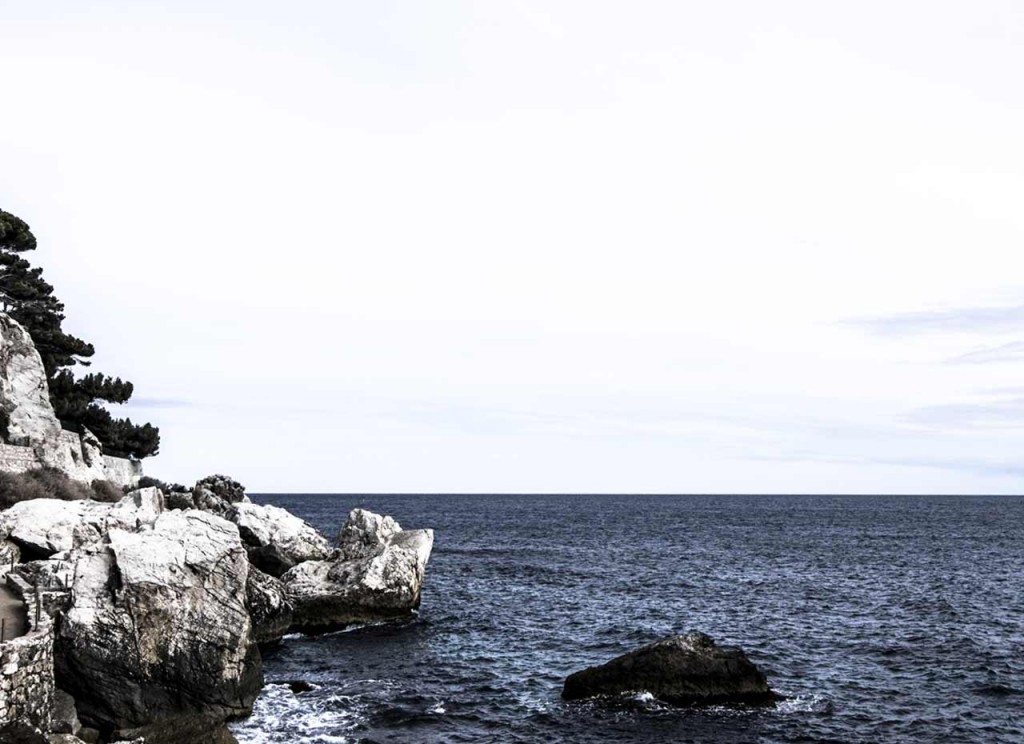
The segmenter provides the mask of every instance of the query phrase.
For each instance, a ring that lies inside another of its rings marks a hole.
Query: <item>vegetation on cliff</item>
[[[124,491],[108,481],[96,480],[89,485],[73,480],[59,470],[52,468],[39,468],[20,473],[0,471],[0,509],[5,509],[17,503],[34,499],[56,499],[66,501],[73,501],[87,499],[109,503],[114,503],[124,497]]]
[[[71,368],[77,365],[88,366],[95,350],[91,344],[63,331],[64,305],[53,293],[55,289],[42,277],[42,268],[34,267],[20,254],[36,249],[36,240],[28,225],[17,217],[0,209],[0,308],[21,324],[29,334],[41,356],[48,380],[50,400],[63,427],[73,431],[81,431],[83,427],[93,432],[107,454],[143,458],[158,453],[160,430],[148,423],[137,425],[129,419],[115,419],[102,403],[125,403],[133,393],[133,383],[95,373],[76,378]]]

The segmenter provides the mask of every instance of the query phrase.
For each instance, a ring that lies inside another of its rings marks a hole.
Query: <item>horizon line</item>
[[[972,497],[980,496],[993,497],[1022,497],[1024,493],[932,493],[926,492],[904,493],[885,493],[843,492],[839,493],[817,492],[621,492],[498,492],[457,492],[439,491],[435,492],[377,491],[336,492],[332,491],[251,491],[247,495],[267,496],[290,495],[327,496],[682,496],[686,497],[701,496],[763,496],[832,497],[839,496],[862,497],[894,496],[899,497],[939,496]]]

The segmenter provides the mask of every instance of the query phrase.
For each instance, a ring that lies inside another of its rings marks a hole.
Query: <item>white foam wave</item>
[[[319,744],[349,744],[355,740],[346,733],[353,730],[365,719],[362,707],[354,697],[336,694],[320,697],[307,693],[300,696],[293,694],[287,685],[272,685],[265,686],[255,703],[252,715],[246,719],[230,724],[230,729],[241,744],[273,744],[298,741]]]
[[[777,703],[776,710],[781,713],[811,713],[830,712],[834,707],[832,701],[825,695],[818,693],[807,695],[801,695],[790,697]]]

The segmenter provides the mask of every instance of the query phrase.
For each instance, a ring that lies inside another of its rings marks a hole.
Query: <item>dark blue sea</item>
[[[303,678],[317,687],[298,696],[282,685],[268,684],[249,719],[232,727],[241,742],[641,742],[647,744],[678,742],[916,742],[1024,743],[1024,497],[871,496],[265,495],[253,499],[285,507],[333,537],[354,506],[392,515],[406,528],[433,527],[436,532],[419,618],[407,625],[367,627],[318,637],[292,636],[264,657],[267,682]],[[663,637],[695,628],[723,643],[741,645],[787,700],[771,710],[677,710],[640,697],[614,703],[562,703],[559,690],[567,674]]]

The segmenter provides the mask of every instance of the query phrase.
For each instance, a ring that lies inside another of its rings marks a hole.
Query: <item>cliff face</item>
[[[22,326],[5,314],[0,314],[0,409],[8,416],[7,441],[12,445],[32,445],[45,442],[55,443],[62,429],[50,403],[46,377],[41,358],[28,333]]]
[[[108,480],[120,486],[135,486],[142,475],[141,464],[135,461],[103,455],[98,441],[88,430],[81,435],[63,430],[50,403],[45,371],[40,356],[27,332],[21,325],[5,314],[0,313],[0,411],[6,419],[6,431],[0,447],[0,470],[18,472],[44,466],[57,468],[78,481]]]

